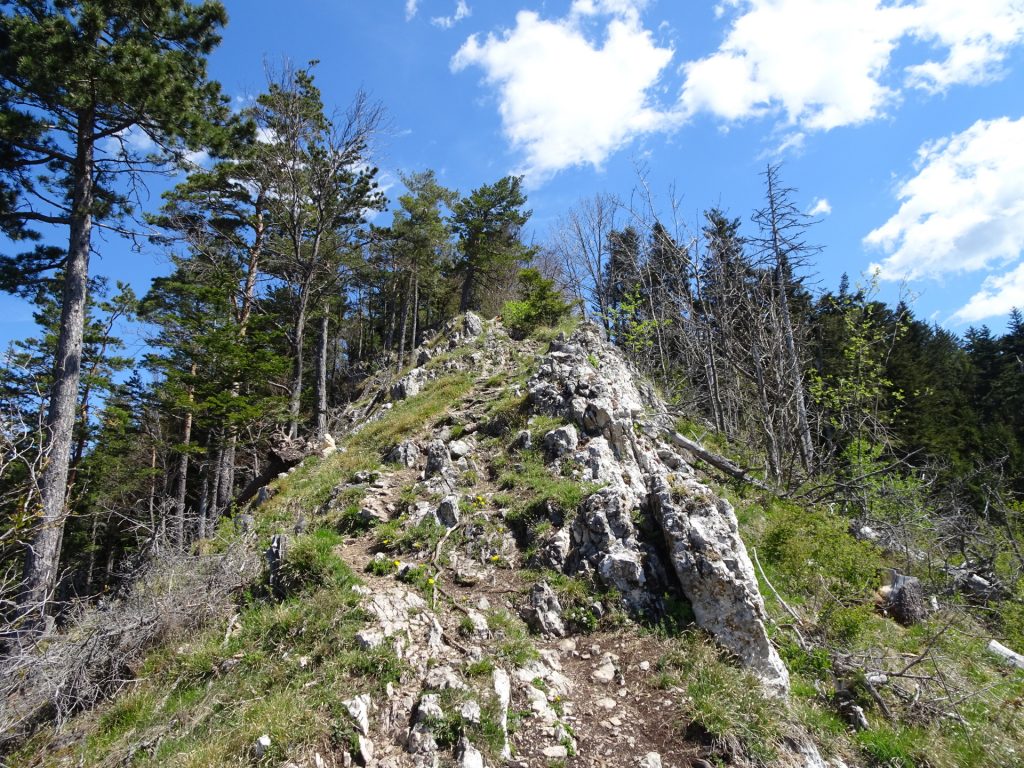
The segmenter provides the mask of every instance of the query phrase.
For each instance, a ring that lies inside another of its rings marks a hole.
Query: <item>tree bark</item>
[[[321,317],[318,344],[316,379],[316,436],[319,440],[327,433],[328,409],[327,383],[328,375],[329,325],[330,318],[326,309]]]
[[[418,345],[418,335],[419,331],[418,326],[419,300],[418,271],[414,275],[412,322],[411,346],[414,351]]]
[[[774,278],[778,295],[781,325],[797,414],[797,430],[802,463],[805,471],[810,472],[814,464],[814,450],[803,388],[801,362],[797,354],[793,328],[790,314],[786,278],[789,267],[787,253],[783,250],[782,237],[779,228],[778,196],[775,189],[774,176],[770,168],[766,176],[767,184],[767,200],[769,207],[772,247],[775,260]]]
[[[185,528],[187,484],[189,457],[188,450],[190,445],[193,420],[193,414],[191,406],[194,396],[190,385],[188,395],[189,407],[184,416],[182,430],[182,450],[179,456],[177,470],[172,538],[172,545],[181,550],[185,544]],[[197,370],[197,364],[193,362],[189,374],[194,377]]]
[[[476,270],[474,260],[470,259],[468,264],[465,278],[462,287],[460,301],[460,312],[465,312],[471,309],[473,292],[475,288],[476,274]]]
[[[24,583],[20,601],[22,613],[27,616],[36,612],[39,620],[44,618],[57,578],[64,527],[67,515],[67,484],[81,368],[86,308],[94,194],[94,149],[91,137],[94,131],[95,116],[92,110],[85,110],[78,113],[78,129],[68,253],[65,270],[54,380],[50,395],[46,426],[45,466],[40,481],[40,510],[38,526],[25,558]]]
[[[401,316],[401,324],[396,372],[401,373],[405,360],[406,340],[408,329],[410,299],[408,288],[403,295],[400,312]]]
[[[289,437],[295,439],[298,435],[298,429],[304,371],[304,340],[308,299],[307,292],[303,291],[299,298],[299,305],[294,327],[294,352],[295,356],[292,386],[289,405]]]

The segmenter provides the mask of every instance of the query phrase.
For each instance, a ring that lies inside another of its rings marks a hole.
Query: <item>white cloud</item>
[[[940,61],[932,60],[906,68],[908,85],[939,93],[954,84],[977,84],[1001,77],[1002,71],[1001,64],[1010,48],[1024,40],[1024,6],[1017,0],[926,0],[920,4],[919,17],[912,33],[916,38],[938,47],[949,49],[946,58]]]
[[[450,62],[456,72],[475,65],[483,68],[487,83],[497,89],[504,132],[513,146],[524,154],[523,170],[534,184],[560,170],[577,165],[600,166],[607,157],[637,136],[677,124],[677,116],[651,105],[650,94],[673,55],[671,48],[659,48],[640,22],[640,11],[645,3],[634,0],[575,0],[567,17],[548,21],[531,11],[518,12],[515,27],[499,37],[490,34],[482,41],[471,35]],[[598,43],[589,40],[583,25],[601,16],[610,17],[604,29],[604,39]]]
[[[194,151],[189,151],[185,152],[183,159],[187,165],[196,168],[203,167],[207,167],[211,161],[211,156],[206,149],[201,149]]]
[[[435,17],[431,19],[431,24],[448,30],[461,20],[470,16],[472,12],[466,1],[467,0],[458,0],[455,11],[452,16],[442,17]]]
[[[815,198],[808,212],[808,215],[813,216],[826,216],[832,214],[832,207],[827,198]]]
[[[975,271],[1016,260],[1024,249],[1024,118],[1012,120],[1006,117],[990,121],[979,120],[964,132],[926,144],[919,149],[915,176],[902,182],[896,192],[901,204],[897,213],[865,237],[865,244],[880,248],[888,254],[879,266],[881,277],[889,280],[914,279]]]
[[[980,291],[973,295],[965,306],[952,315],[953,320],[966,323],[976,322],[987,318],[1007,315],[1014,308],[1024,309],[1024,263],[1020,263],[1014,270],[1000,276],[990,276],[986,278]]]
[[[263,126],[257,126],[255,138],[256,138],[257,142],[265,144],[274,144],[279,137],[273,129]]]
[[[724,15],[730,7],[738,10],[724,41],[712,55],[683,65],[686,80],[680,99],[687,115],[709,112],[728,121],[779,113],[789,125],[812,130],[828,130],[839,126],[859,124],[882,116],[901,97],[900,75],[892,71],[893,54],[903,42],[919,41],[948,53],[942,60],[929,60],[908,66],[902,75],[906,85],[935,92],[959,83],[977,84],[996,78],[1008,49],[1024,40],[1024,8],[1018,0],[922,0],[909,4],[869,0],[728,0],[715,8],[716,15]]]
[[[408,22],[417,15],[419,0],[406,0],[405,9],[405,17]]]

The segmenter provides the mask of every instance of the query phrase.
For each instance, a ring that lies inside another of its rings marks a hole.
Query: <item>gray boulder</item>
[[[561,617],[562,607],[556,595],[546,582],[540,582],[532,588],[527,599],[527,603],[520,611],[520,615],[533,630],[542,634],[560,637],[565,636],[565,628]]]
[[[544,445],[549,454],[557,458],[575,451],[579,442],[579,438],[576,428],[572,425],[566,425],[552,430],[545,434],[544,439]]]

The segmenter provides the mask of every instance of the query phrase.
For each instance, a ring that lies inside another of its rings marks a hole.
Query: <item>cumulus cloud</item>
[[[880,248],[888,254],[879,266],[883,280],[913,279],[973,271],[1017,259],[1024,248],[1024,118],[1013,120],[1006,117],[991,121],[979,120],[964,132],[926,144],[919,149],[914,176],[900,183],[896,192],[901,204],[897,213],[865,237],[865,244]]]
[[[470,16],[472,11],[465,0],[458,0],[454,14],[450,16],[438,17],[431,18],[431,24],[448,30],[461,20]]]
[[[863,238],[866,245],[883,250],[887,255],[876,267],[884,280],[933,278],[1003,267],[1018,260],[1024,250],[1024,118],[1013,120],[1006,117],[990,121],[980,120],[961,133],[927,143],[919,149],[914,176],[901,182],[895,191],[901,207],[890,219]],[[957,315],[963,319],[977,319],[982,309],[998,314],[994,307],[1003,306],[1020,290],[1021,267],[1002,277],[990,276],[980,292]]]
[[[419,0],[406,0],[405,9],[405,15],[407,22],[416,16],[418,10]]]
[[[678,119],[671,111],[662,110],[652,104],[652,92],[673,55],[672,49],[659,47],[639,19],[644,3],[636,0],[575,0],[567,17],[547,21],[531,10],[517,13],[515,27],[499,36],[470,37],[453,57],[450,67],[457,72],[476,65],[484,70],[486,83],[496,88],[504,132],[513,146],[525,155],[522,170],[535,183],[562,169],[578,165],[599,166],[611,154],[642,134],[665,129]],[[603,39],[595,42],[587,35],[587,25],[602,22]]]
[[[788,124],[801,129],[822,130],[861,123],[883,116],[898,101],[905,86],[937,92],[959,83],[979,84],[998,77],[1008,49],[1024,40],[1024,7],[1016,0],[980,0],[968,4],[958,0],[922,0],[908,4],[869,0],[728,0],[716,7],[716,15],[723,16],[731,9],[736,15],[722,44],[711,55],[685,64],[681,104],[688,116],[707,111],[728,121],[770,114],[780,114]],[[906,67],[902,73],[892,71],[893,53],[905,42],[917,42],[946,54],[944,58],[919,61]]]
[[[826,216],[832,214],[832,207],[827,198],[816,198],[812,203],[812,204],[808,211],[808,215],[813,216]]]
[[[1024,263],[1020,263],[1013,270],[1003,275],[987,277],[983,283],[981,289],[969,299],[968,303],[952,316],[952,320],[967,323],[973,323],[987,318],[1007,315],[1013,308],[1024,309]]]

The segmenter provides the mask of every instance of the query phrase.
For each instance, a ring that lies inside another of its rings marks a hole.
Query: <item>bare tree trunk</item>
[[[763,415],[763,428],[765,435],[768,470],[773,483],[778,484],[782,476],[781,465],[781,459],[766,381],[764,375],[761,349],[755,338],[751,345],[751,356],[754,368],[756,385],[758,397]]]
[[[320,322],[320,328],[318,340],[318,347],[316,377],[316,421],[315,434],[318,439],[322,438],[327,432],[328,410],[327,383],[329,336],[329,324],[330,318],[328,312],[324,310]]]
[[[207,491],[207,499],[203,509],[198,516],[198,522],[197,539],[207,538],[208,530],[208,520],[214,520],[219,516],[218,503],[221,475],[220,468],[223,456],[223,446],[218,446],[214,453],[208,466],[209,483]],[[215,439],[212,434],[208,442],[213,443]]]
[[[46,425],[45,466],[40,481],[40,511],[38,528],[26,553],[23,590],[20,596],[21,611],[26,615],[37,612],[38,619],[42,620],[57,579],[64,527],[67,515],[66,499],[69,466],[81,368],[94,198],[94,149],[92,141],[95,117],[91,109],[78,113],[78,130],[68,254],[65,266],[60,326],[57,345],[54,381],[50,394]]]
[[[175,503],[171,545],[182,550],[186,542],[186,507],[189,452],[193,422],[193,414],[191,406],[194,399],[194,393],[191,384],[188,389],[188,397],[189,407],[183,418],[182,435],[182,449],[179,455],[176,480]],[[195,377],[197,370],[197,363],[193,362],[190,368],[190,376]]]
[[[151,446],[150,469],[150,482],[148,504],[148,513],[150,524],[149,528],[151,540],[156,542],[157,538],[156,505],[156,501],[157,481],[156,477],[157,457],[157,449],[155,444]]]
[[[461,289],[460,306],[459,312],[465,312],[471,309],[473,292],[475,288],[476,274],[476,269],[473,260],[470,260],[467,269],[466,275]]]
[[[219,469],[217,503],[215,511],[216,517],[227,513],[231,504],[234,487],[234,459],[237,440],[237,432],[231,427],[228,432],[224,447],[222,448]]]
[[[776,267],[776,286],[779,296],[781,322],[789,371],[795,402],[801,459],[805,472],[812,471],[814,464],[814,449],[805,398],[801,362],[797,353],[789,306],[784,274],[785,257]]]
[[[419,343],[418,336],[419,291],[418,286],[418,271],[414,274],[413,295],[412,326],[411,345],[412,349],[416,349]]]
[[[776,185],[776,169],[770,166],[765,174],[767,190],[767,223],[770,227],[770,242],[774,263],[774,281],[780,315],[780,323],[784,341],[789,382],[792,387],[795,403],[799,449],[804,470],[810,473],[814,464],[814,450],[804,394],[801,362],[797,353],[789,306],[787,286],[787,274],[789,270],[789,254],[801,246],[786,246],[780,226],[785,226],[784,211],[779,208],[786,205],[786,190],[777,190]]]
[[[298,437],[298,429],[304,370],[304,340],[308,299],[307,292],[303,291],[299,299],[299,306],[294,327],[294,336],[293,349],[295,357],[293,373],[292,388],[289,405],[289,437],[294,438]]]
[[[400,312],[401,316],[401,324],[397,365],[397,372],[400,373],[404,365],[406,345],[406,338],[408,330],[409,310],[410,303],[408,289],[403,296]]]

